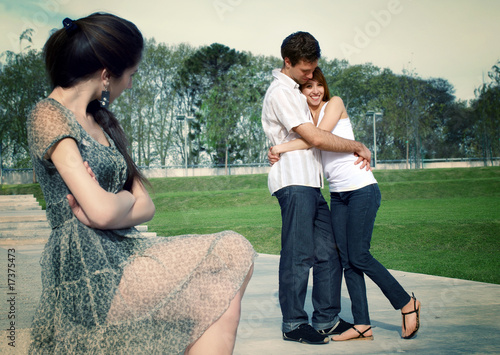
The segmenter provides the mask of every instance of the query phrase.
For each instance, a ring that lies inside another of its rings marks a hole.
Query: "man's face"
[[[285,58],[286,74],[299,84],[305,84],[309,80],[313,79],[313,72],[315,68],[319,65],[317,60],[313,62],[307,62],[302,60],[298,62],[295,66],[291,66],[291,64],[287,57]]]

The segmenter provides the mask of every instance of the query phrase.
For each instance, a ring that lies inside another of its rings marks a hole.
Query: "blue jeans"
[[[342,271],[332,232],[329,208],[319,188],[315,188],[303,186],[287,186],[274,193],[278,200],[281,208],[282,223],[281,246],[279,269],[279,298],[283,319],[282,328],[283,332],[288,332],[297,328],[300,324],[309,323],[309,319],[304,307],[310,269],[313,268],[312,304],[314,309],[312,317],[312,326],[317,329],[323,329],[331,327],[337,323],[340,310],[340,298]]]
[[[408,303],[411,299],[409,295],[383,265],[374,258],[369,251],[376,214],[381,202],[381,195],[377,184],[373,184],[357,190],[337,193],[331,193],[331,216],[334,235],[339,251],[345,279],[351,301],[352,312],[355,324],[370,324],[364,274],[368,276],[381,290],[395,309],[400,309]]]

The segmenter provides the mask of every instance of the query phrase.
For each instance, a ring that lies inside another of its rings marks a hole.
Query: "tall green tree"
[[[474,118],[472,109],[468,106],[466,101],[455,101],[444,111],[442,125],[439,129],[442,133],[443,139],[439,147],[439,153],[438,157],[445,158],[459,158],[463,157],[472,158],[476,157],[475,146],[475,133],[473,127]]]
[[[422,142],[432,130],[433,120],[437,119],[437,100],[440,89],[433,87],[433,83],[422,79],[413,73],[406,72],[401,75],[397,75],[385,68],[378,76],[374,77],[371,83],[374,89],[371,100],[365,109],[379,112],[383,115],[376,121],[377,146],[378,160],[399,160],[407,158],[412,161],[415,167],[421,167],[425,153]],[[370,115],[364,123],[364,130],[369,133],[370,141],[373,141],[373,119]]]
[[[442,154],[442,148],[446,138],[444,129],[446,125],[446,116],[452,107],[455,100],[453,86],[447,80],[439,78],[432,78],[425,81],[423,87],[423,103],[422,107],[423,113],[421,134],[422,150],[422,159],[446,158],[447,156]]]
[[[340,96],[344,102],[344,104],[349,113],[353,126],[354,130],[357,134],[357,138],[363,141],[371,137],[366,128],[365,120],[366,108],[375,97],[377,87],[373,83],[374,79],[379,75],[381,69],[371,64],[345,66],[345,63],[339,62],[341,66],[337,74],[329,82],[331,95]],[[329,80],[329,76],[326,76],[327,80]]]
[[[474,120],[475,142],[478,150],[481,154],[485,165],[493,164],[493,158],[500,156],[500,61],[490,69],[492,70],[488,74],[491,81],[480,86],[475,92],[476,98],[471,104],[474,114]]]
[[[199,150],[205,149],[213,164],[219,165],[226,163],[229,152],[229,146],[227,134],[234,125],[236,115],[237,97],[228,94],[234,89],[234,81],[238,80],[231,70],[237,67],[247,66],[247,55],[220,44],[215,43],[209,46],[202,47],[186,60],[179,72],[178,86],[185,89],[179,91],[191,96],[192,109],[197,120],[192,126],[195,135],[205,134],[204,145]]]
[[[19,40],[22,51],[16,54],[10,51],[2,53],[3,63],[0,74],[0,139],[2,159],[2,165],[13,168],[26,168],[31,166],[26,130],[26,118],[37,102],[48,95],[50,89],[40,51],[30,49],[30,45],[25,43],[31,43],[32,30],[26,30],[21,35]]]
[[[261,120],[261,108],[263,92],[263,83],[258,80],[263,69],[257,65],[249,65],[245,66],[235,65],[225,74],[225,81],[214,86],[210,91],[202,106],[202,114],[206,119],[205,136],[207,143],[207,147],[211,147],[211,151],[213,155],[212,160],[218,165],[224,164],[227,168],[227,163],[241,163],[256,162],[265,152],[265,136],[262,129]],[[256,58],[252,58],[255,63],[259,62]]]
[[[179,112],[180,105],[174,84],[174,79],[186,54],[189,50],[187,45],[168,46],[162,43],[158,44],[154,39],[147,39],[138,73],[134,77],[134,83],[132,89],[125,92],[117,102],[116,109],[120,111],[125,129],[132,145],[136,162],[140,165],[149,166],[156,163],[162,166],[173,163],[181,163],[184,156],[184,144],[183,133],[177,124],[176,116]]]
[[[240,162],[244,164],[255,163],[268,163],[267,156],[267,150],[269,146],[268,140],[263,130],[261,119],[263,98],[272,80],[272,70],[282,66],[282,59],[260,55],[255,56],[248,52],[248,65],[244,68],[240,76],[241,77],[240,84],[241,93],[238,94],[241,102],[241,115],[238,124],[238,135],[236,141],[238,145],[234,158],[235,162]]]

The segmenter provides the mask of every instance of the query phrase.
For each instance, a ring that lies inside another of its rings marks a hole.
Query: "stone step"
[[[47,221],[46,214],[44,210],[33,210],[31,211],[0,211],[0,223],[8,223],[12,222],[21,223],[28,222],[43,221]]]
[[[8,201],[13,200],[17,201],[24,200],[36,200],[34,196],[35,195],[26,194],[28,195],[0,195],[0,201]]]
[[[1,242],[12,241],[26,241],[37,240],[44,243],[50,235],[51,229],[48,223],[45,212],[38,203],[33,195],[0,195],[0,238]],[[153,232],[148,232],[148,225],[139,225],[135,227],[144,235],[148,237],[155,237],[158,235]]]
[[[38,228],[34,229],[30,228],[6,229],[0,230],[0,238],[37,238],[41,237],[46,238],[50,237],[51,229],[48,227],[44,228]],[[141,234],[147,237],[155,237],[158,235],[154,232],[141,232]]]
[[[33,195],[0,195],[0,211],[11,211],[32,210],[41,210],[41,207]]]
[[[36,229],[26,229],[18,229],[4,230],[0,231],[0,237],[5,238],[23,238],[21,239],[28,238],[47,238],[50,236],[51,230],[50,228]]]
[[[37,200],[34,198],[30,199],[18,199],[20,200],[12,199],[4,199],[0,200],[0,206],[5,205],[24,204],[38,204]]]
[[[27,201],[29,202],[0,202],[0,211],[13,211],[32,210],[41,210],[42,208],[36,201],[32,202]]]
[[[134,227],[139,231],[145,236],[150,237],[157,237],[157,233],[153,232],[148,232],[148,226],[146,225],[138,225]]]
[[[18,229],[4,230],[0,230],[0,238],[16,238],[20,239],[31,238],[47,238],[50,236],[51,230],[50,228],[45,228],[41,229]],[[147,237],[157,237],[157,234],[154,232],[141,232],[141,234]]]
[[[38,247],[43,249],[43,246],[47,243],[48,239],[47,237],[39,237],[25,238],[21,238],[17,237],[9,238],[0,237],[0,248],[13,247],[17,249],[17,248],[23,246],[38,246]]]
[[[141,232],[141,234],[147,237],[157,237],[157,234],[154,232]]]
[[[24,221],[23,223],[17,222],[8,222],[0,223],[0,232],[4,230],[21,229],[39,229],[50,228],[50,227],[47,221]]]
[[[15,222],[8,222],[0,223],[0,232],[5,231],[19,229],[51,229],[47,221],[24,221],[23,223]],[[139,225],[134,227],[142,233],[148,235],[157,235],[153,232],[148,232],[148,225]]]
[[[146,225],[139,225],[135,226],[136,229],[141,232],[147,232],[148,230],[148,226]]]

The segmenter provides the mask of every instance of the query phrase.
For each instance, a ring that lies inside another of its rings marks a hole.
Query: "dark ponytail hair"
[[[144,41],[141,33],[135,25],[129,21],[111,14],[103,13],[95,13],[87,17],[72,21],[67,18],[64,22],[65,26],[52,34],[44,46],[43,52],[47,71],[53,87],[59,86],[65,88],[71,87],[89,78],[99,70],[106,69],[113,76],[118,78],[122,76],[125,70],[133,67],[141,61]],[[113,140],[126,161],[128,170],[128,174],[124,189],[130,190],[135,177],[147,181],[132,159],[128,151],[128,140],[119,122],[111,111],[100,106],[99,102],[95,100],[89,104],[87,111],[93,115],[96,121]]]

